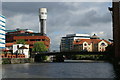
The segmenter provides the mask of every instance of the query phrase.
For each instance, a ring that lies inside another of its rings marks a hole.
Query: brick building
[[[106,51],[106,47],[111,44],[109,43],[111,42],[105,41],[107,40],[97,39],[77,39],[73,42],[74,46],[73,51],[82,51],[95,52],[102,52]]]
[[[77,51],[81,51],[96,52],[101,52],[106,51],[106,47],[111,44],[111,43],[106,40],[101,39],[96,35],[95,34],[92,36],[91,36],[87,34],[69,34],[67,35],[65,36],[67,37],[62,37],[60,47],[61,52]]]
[[[32,30],[24,29],[20,29],[18,28],[14,30],[6,30],[6,42],[9,43],[13,42],[14,41],[13,37],[14,39],[14,36],[21,34],[25,33],[23,34],[28,33],[33,33],[33,31]]]
[[[44,42],[44,43],[48,49],[50,46],[50,41],[49,37],[41,35],[41,33],[34,33],[33,31],[26,29],[17,29],[15,30],[7,30],[6,33],[7,31],[6,36],[6,40],[7,44],[6,42],[6,47],[10,47],[8,48],[12,47],[13,44],[16,44],[16,41],[22,39],[24,39],[27,45],[28,43],[30,47],[30,53],[33,47],[34,43],[40,41],[40,42]]]

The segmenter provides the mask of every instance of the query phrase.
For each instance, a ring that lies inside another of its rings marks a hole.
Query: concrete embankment
[[[100,62],[101,63],[106,61],[102,61],[92,60],[64,60],[64,62],[73,62],[77,63],[75,62],[82,63],[99,63]]]
[[[33,63],[34,62],[34,58],[2,58],[1,60],[1,64],[14,64],[27,63]]]

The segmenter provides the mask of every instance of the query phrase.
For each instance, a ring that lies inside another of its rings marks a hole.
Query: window
[[[85,46],[87,46],[86,42],[84,45]]]
[[[36,41],[41,41],[41,39],[36,39]]]
[[[101,43],[101,46],[106,46],[105,43]]]
[[[44,14],[42,11],[41,14]]]
[[[85,46],[84,51],[87,51],[87,48]]]
[[[30,46],[33,46],[33,44],[30,44]]]
[[[28,41],[28,39],[25,39],[25,41]]]
[[[45,41],[45,39],[42,39],[42,41]]]
[[[15,42],[17,40],[12,40]]]
[[[76,42],[80,42],[80,40],[76,40]]]
[[[30,41],[35,41],[35,39],[30,39]]]

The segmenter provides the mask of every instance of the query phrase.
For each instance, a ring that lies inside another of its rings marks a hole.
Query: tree
[[[49,51],[48,50],[43,42],[37,42],[35,43],[34,43],[32,51],[35,52],[40,52],[38,53],[43,52]],[[43,56],[39,57],[41,61],[43,61],[47,59],[47,56]]]
[[[20,39],[15,42],[18,44],[25,44],[25,40],[24,39]]]
[[[35,52],[44,52],[48,51],[48,50],[43,42],[38,42],[34,43],[32,51]]]

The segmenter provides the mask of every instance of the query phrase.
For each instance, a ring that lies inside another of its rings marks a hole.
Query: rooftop
[[[40,33],[23,33],[16,35],[17,36],[42,36],[42,34]]]
[[[67,34],[66,37],[70,37],[77,36],[75,37],[80,36],[91,36],[87,34]]]
[[[6,32],[12,32],[21,31],[32,32],[34,31],[27,29],[22,29],[16,28],[18,29],[10,30],[6,30]]]
[[[76,39],[74,42],[74,44],[83,44],[83,42],[87,42],[89,44],[94,43],[92,44],[97,44],[101,41],[105,41],[106,43],[110,44],[110,42],[106,40],[98,39]]]

